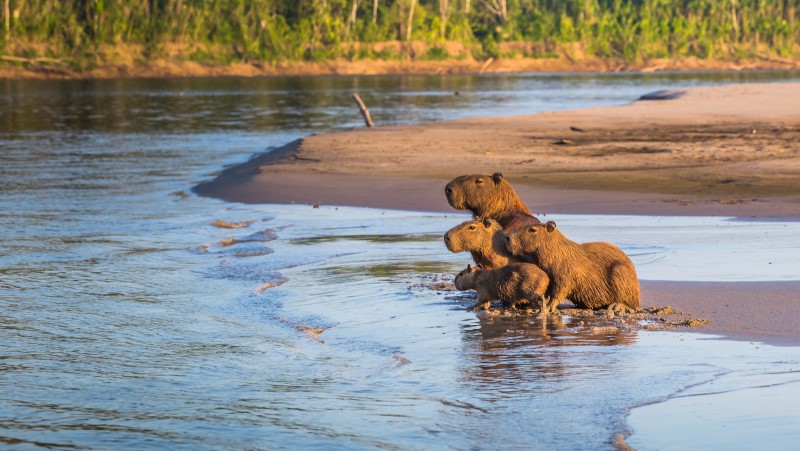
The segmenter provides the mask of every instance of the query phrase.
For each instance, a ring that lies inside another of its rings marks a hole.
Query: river
[[[349,93],[358,90],[379,126],[478,116],[512,115],[627,103],[657,89],[732,83],[797,81],[797,73],[753,72],[730,74],[571,74],[405,77],[332,77],[237,79],[73,81],[0,81],[0,425],[0,447],[111,449],[605,449],[619,433],[638,449],[686,449],[674,431],[660,427],[679,417],[687,421],[680,428],[697,448],[789,448],[797,442],[799,425],[791,413],[799,398],[800,349],[726,340],[688,332],[625,331],[596,334],[569,317],[557,325],[527,318],[480,318],[465,309],[469,300],[460,294],[425,288],[433,274],[453,274],[467,262],[465,256],[448,253],[440,234],[467,216],[453,212],[427,213],[330,206],[233,204],[192,195],[191,188],[223,167],[305,135],[362,125]],[[796,251],[782,245],[800,233],[800,223],[728,221],[724,218],[665,218],[559,215],[579,241],[599,233],[631,254],[642,278],[666,280],[742,280],[740,257],[774,260],[774,265],[747,280],[784,280],[796,277]],[[704,434],[691,419],[722,413],[733,416],[739,435],[722,430]],[[768,435],[750,435],[767,421],[743,406],[771,398]],[[680,227],[692,222],[690,236]]]

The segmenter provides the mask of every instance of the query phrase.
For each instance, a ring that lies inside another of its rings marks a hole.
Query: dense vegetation
[[[415,56],[430,59],[454,57],[444,43],[461,42],[473,57],[506,56],[512,51],[526,56],[549,57],[566,47],[579,45],[585,54],[633,61],[654,57],[680,57],[720,58],[765,55],[794,56],[800,52],[800,0],[292,0],[2,0],[2,53],[30,57],[53,56],[92,60],[104,49],[131,46],[143,49],[144,58],[162,55],[166,46],[177,44],[189,49],[185,56],[194,60],[224,63],[235,61],[317,61],[335,58],[398,58],[403,56],[404,46],[382,47],[373,43],[421,41],[427,43],[425,54]]]

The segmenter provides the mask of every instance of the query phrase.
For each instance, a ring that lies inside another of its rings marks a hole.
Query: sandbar
[[[195,193],[234,202],[327,204],[424,211],[451,211],[443,196],[443,184],[459,174],[502,172],[535,214],[621,214],[683,216],[714,216],[790,220],[800,220],[800,97],[799,83],[776,83],[697,88],[658,100],[638,100],[627,105],[509,117],[468,119],[407,126],[363,128],[309,136],[225,170],[214,179],[195,186]],[[776,344],[800,345],[800,263],[797,282],[643,282],[643,305],[667,305],[712,322],[695,330]]]

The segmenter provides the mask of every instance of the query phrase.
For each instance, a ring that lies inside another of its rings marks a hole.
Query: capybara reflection
[[[522,202],[514,190],[499,171],[491,175],[465,175],[457,177],[446,185],[445,192],[448,202],[452,207],[458,210],[468,210],[472,212],[475,218],[490,218],[499,222],[503,229],[507,231],[523,225],[536,224],[541,223],[536,217],[532,216],[529,210]]]
[[[505,235],[499,223],[491,219],[485,218],[481,220],[467,221],[450,229],[444,236],[444,241],[448,250],[452,252],[470,252],[475,263],[487,269],[498,268],[520,260],[512,257],[505,244]]]
[[[533,225],[518,229],[506,235],[508,250],[514,255],[527,261],[533,261],[549,275],[551,282],[547,292],[548,300],[548,310],[553,311],[562,300],[568,298],[579,307],[595,309],[607,307],[613,304],[623,304],[628,307],[640,308],[640,286],[633,263],[625,253],[611,243],[601,242],[593,242],[580,244],[570,240],[559,231],[553,221],[549,221],[545,224]]]
[[[469,265],[456,276],[454,284],[458,290],[474,289],[477,293],[477,301],[473,310],[487,310],[493,300],[501,300],[505,308],[514,309],[519,304],[525,303],[538,306],[543,312],[546,305],[543,296],[548,286],[549,280],[547,274],[534,264],[526,263],[514,263],[495,269],[485,269]]]

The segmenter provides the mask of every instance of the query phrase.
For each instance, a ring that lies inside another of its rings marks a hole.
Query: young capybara
[[[526,263],[513,263],[506,266],[494,269],[485,269],[469,265],[456,276],[454,284],[458,290],[474,289],[477,293],[477,301],[472,310],[484,310],[488,309],[492,301],[497,299],[501,300],[505,308],[512,309],[522,303],[536,304],[543,312],[547,305],[543,297],[549,282],[547,274],[534,264]]]
[[[498,222],[487,218],[480,220],[467,221],[450,229],[444,236],[444,241],[448,250],[452,252],[470,252],[475,263],[486,269],[492,269],[504,266],[520,260],[511,255],[505,244],[505,235],[502,228]]]
[[[475,218],[490,218],[499,222],[503,229],[507,231],[521,226],[541,223],[538,219],[532,215],[513,189],[499,171],[490,176],[478,174],[472,175],[465,175],[457,177],[447,184],[445,188],[445,192],[449,205],[458,210],[468,210],[472,212]]]
[[[625,253],[613,244],[604,242],[593,242],[580,244],[570,240],[559,231],[553,221],[520,228],[506,235],[507,247],[512,254],[527,261],[535,261],[538,266],[549,275],[551,282],[546,294],[549,298],[548,310],[553,311],[560,302],[568,297],[577,307],[595,309],[607,307],[613,304],[623,304],[628,307],[640,308],[640,286],[633,263]]]

